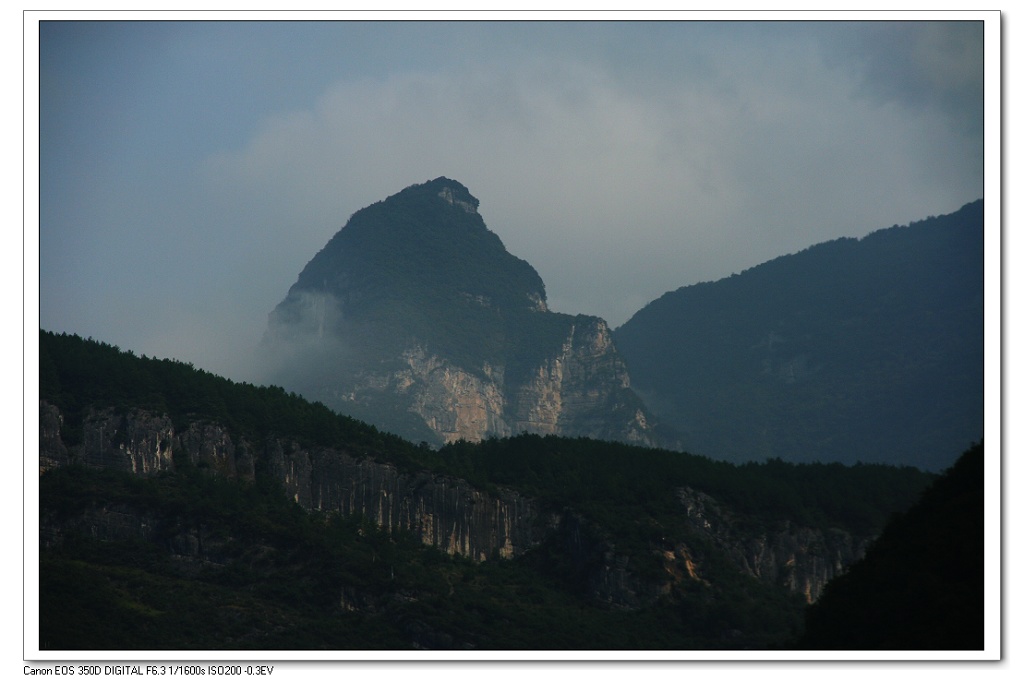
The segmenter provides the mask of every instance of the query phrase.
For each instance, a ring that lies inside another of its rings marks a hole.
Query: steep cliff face
[[[86,415],[82,430],[82,440],[80,445],[67,449],[68,458],[92,467],[119,470],[145,476],[173,468],[172,445],[175,435],[173,425],[168,417],[137,410],[118,411],[111,408],[98,411],[92,410]],[[60,433],[51,429],[59,420],[47,422],[43,436],[49,442],[57,443]],[[56,411],[54,407],[44,404],[41,410],[52,413]],[[192,444],[197,445],[193,437]]]
[[[489,435],[501,437],[512,433],[505,416],[506,404],[503,367],[484,364],[479,373],[472,373],[435,354],[429,354],[422,346],[414,346],[401,353],[401,367],[388,372],[361,372],[354,380],[351,389],[339,397],[344,400],[342,409],[376,394],[394,396],[403,402],[408,412],[422,419],[423,423],[445,443],[458,440],[477,441]]]
[[[176,432],[169,418],[134,409],[122,412],[112,409],[90,412],[83,421],[81,444],[67,446],[62,439],[60,411],[45,402],[40,405],[41,415],[41,471],[71,463],[147,476],[175,469],[175,456],[211,473],[237,479],[254,479],[257,458],[272,476],[281,482],[287,495],[305,509],[359,514],[384,529],[408,531],[441,550],[479,560],[514,557],[534,544],[536,511],[532,502],[512,491],[489,495],[474,489],[462,481],[425,472],[412,474],[399,471],[395,466],[328,448],[306,448],[293,441],[271,438],[257,444],[232,435],[226,428],[216,423],[194,422],[181,432]],[[103,528],[117,510],[106,509],[112,516],[82,521]]]
[[[823,530],[796,526],[789,522],[764,524],[731,512],[708,495],[684,486],[677,495],[685,510],[689,525],[723,551],[742,572],[766,582],[784,587],[793,592],[802,594],[808,603],[816,601],[829,581],[864,556],[871,537],[855,537],[845,531],[837,529]],[[676,552],[696,575],[700,575],[700,568],[688,547],[677,547]]]
[[[600,438],[649,445],[655,443],[643,405],[630,389],[630,379],[624,362],[616,351],[607,323],[598,318],[581,316],[575,319],[558,354],[539,365],[530,380],[523,383],[516,392],[511,411],[514,432],[533,432],[545,434],[585,434]]]
[[[563,315],[548,310],[542,279],[528,263],[508,253],[495,233],[488,230],[476,209],[479,203],[458,181],[442,178],[412,187],[354,214],[344,228],[308,263],[286,297],[271,314],[265,341],[269,363],[277,368],[271,380],[414,441],[423,439],[438,444],[464,439],[469,441],[524,432],[588,436],[645,445],[655,442],[644,405],[631,389],[628,375],[605,322],[595,317]]]
[[[583,435],[646,445],[655,443],[643,406],[629,389],[629,377],[624,363],[615,351],[606,322],[594,317],[576,317],[568,327],[566,337],[557,351],[525,370],[517,381],[506,378],[506,366],[484,363],[479,371],[471,372],[417,345],[402,352],[400,368],[384,372],[361,371],[348,391],[334,393],[344,408],[374,395],[392,395],[403,401],[409,413],[416,415],[445,443],[461,440],[473,441],[522,433]]]
[[[58,408],[44,401],[40,401],[40,447],[39,468],[40,474],[52,469],[58,468],[65,465],[69,462],[69,452],[61,437],[61,430],[63,426],[63,417]]]
[[[304,508],[360,515],[382,528],[411,532],[423,542],[447,552],[479,560],[515,557],[532,545],[536,511],[531,501],[511,491],[488,495],[457,479],[422,472],[413,474],[400,472],[395,466],[366,459],[358,460],[347,454],[328,448],[305,449],[293,443],[273,440],[265,445],[271,473],[284,482],[286,493]]]
[[[621,550],[593,522],[568,509],[555,513],[513,490],[482,491],[459,479],[425,472],[408,472],[353,452],[324,447],[305,447],[292,440],[272,437],[254,443],[213,422],[195,421],[178,430],[167,416],[136,409],[93,409],[84,416],[80,432],[68,443],[62,430],[63,416],[54,405],[40,403],[40,472],[70,464],[115,470],[145,477],[172,471],[185,463],[214,475],[243,480],[254,480],[257,468],[281,483],[287,496],[307,510],[359,515],[385,530],[410,532],[428,546],[478,561],[516,557],[554,537],[576,567],[586,593],[595,601],[613,609],[634,609],[647,606],[687,579],[711,585],[718,578],[705,567],[711,549],[742,573],[816,601],[826,583],[862,555],[869,538],[858,538],[840,530],[822,531],[786,523],[769,525],[733,512],[702,492],[685,487],[678,490],[678,502],[693,535],[707,541],[699,544],[678,540],[648,549],[646,569],[637,570],[637,557]],[[65,532],[81,532],[100,540],[151,540],[159,520],[115,502],[88,509],[71,521],[42,520],[40,541],[44,547],[59,544]],[[218,540],[200,526],[186,524],[161,531],[174,554],[198,563],[218,563]]]

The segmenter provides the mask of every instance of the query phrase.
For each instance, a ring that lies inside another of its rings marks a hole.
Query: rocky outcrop
[[[438,194],[441,198],[451,205],[456,205],[468,213],[476,213],[477,209],[477,204],[474,202],[458,199],[455,198],[452,188],[448,186],[444,186]]]
[[[415,346],[402,353],[401,360],[403,367],[390,373],[363,372],[352,389],[343,396],[349,402],[359,402],[367,392],[380,392],[396,394],[407,403],[409,411],[423,419],[424,424],[446,443],[459,440],[478,441],[490,435],[501,437],[514,434],[505,418],[504,369],[485,364],[481,373],[470,372],[437,355],[429,354],[421,347]]]
[[[254,479],[256,459],[260,459],[270,475],[281,482],[287,495],[305,509],[361,515],[383,529],[412,532],[424,542],[446,552],[480,560],[514,557],[533,545],[536,511],[531,501],[512,491],[486,494],[457,479],[426,473],[405,473],[394,466],[330,448],[304,447],[293,441],[271,437],[257,444],[235,436],[218,423],[194,422],[178,433],[168,417],[137,410],[120,411],[111,409],[90,412],[82,424],[82,443],[68,447],[62,439],[60,411],[44,401],[41,405],[41,470],[71,463],[147,476],[175,469],[175,462],[186,462],[214,474],[239,479]]]
[[[423,472],[406,473],[389,464],[354,457],[330,448],[303,448],[292,442],[268,441],[266,453],[271,473],[283,482],[287,494],[303,507],[320,511],[336,511],[349,515],[359,515],[385,529],[411,532],[426,544],[434,546],[448,553],[466,556],[476,560],[514,557],[534,544],[533,529],[536,513],[531,501],[511,491],[486,495],[458,479]]]
[[[654,444],[654,438],[643,406],[630,389],[630,379],[624,362],[613,344],[610,331],[605,321],[595,317],[578,316],[571,326],[560,353],[538,366],[532,378],[516,389],[510,411],[513,431],[546,434],[582,435],[649,446]]]
[[[80,443],[69,447],[65,445],[61,432],[63,417],[55,406],[42,402],[40,406],[41,471],[74,461],[91,467],[117,470],[145,476],[174,469],[174,456],[177,451],[192,464],[232,478],[254,479],[254,453],[251,446],[243,440],[236,443],[220,425],[199,421],[190,423],[185,430],[177,433],[170,417],[136,409],[118,410],[111,408],[89,411],[83,419]]]
[[[678,497],[686,511],[689,525],[727,555],[740,571],[766,582],[784,587],[803,596],[809,603],[817,600],[827,582],[864,556],[872,537],[855,537],[841,529],[824,530],[797,526],[788,521],[766,524],[729,511],[707,494],[684,486],[678,492]],[[690,566],[698,576],[700,569],[690,556]]]
[[[63,441],[61,435],[64,419],[58,408],[44,401],[40,401],[40,447],[39,468],[40,474],[52,469],[61,467],[69,462],[69,452]]]
[[[292,440],[270,437],[254,443],[216,423],[197,420],[177,430],[168,417],[136,409],[90,410],[83,420],[79,436],[69,445],[62,433],[64,419],[57,406],[40,402],[40,472],[72,463],[148,477],[186,464],[230,479],[253,480],[257,466],[280,483],[288,497],[307,510],[359,515],[385,530],[408,532],[442,551],[480,561],[515,557],[555,535],[578,571],[579,580],[590,598],[611,608],[634,609],[648,605],[686,579],[713,585],[714,576],[705,572],[707,546],[680,542],[650,549],[650,556],[630,556],[620,550],[597,526],[570,510],[544,516],[534,501],[511,490],[481,491],[456,478],[425,472],[409,472],[358,453],[325,447],[305,447]],[[702,538],[746,575],[803,595],[809,603],[817,599],[826,583],[863,555],[868,540],[837,529],[824,531],[782,522],[771,525],[734,513],[703,492],[684,487],[677,494],[693,536]],[[58,544],[65,529],[103,540],[133,539],[151,541],[158,520],[114,504],[88,510],[69,527],[47,522],[41,526],[41,544]],[[179,556],[200,563],[218,563],[217,545],[200,526],[185,525],[162,530],[163,541]]]
[[[98,411],[91,409],[84,419],[81,444],[71,449],[68,457],[91,467],[114,469],[145,476],[173,468],[171,443],[175,437],[173,424],[168,417],[134,409],[126,411],[106,409]],[[43,436],[51,443],[58,437],[59,433],[48,432]]]
[[[401,356],[402,368],[386,373],[363,372],[352,389],[343,394],[343,400],[358,402],[369,392],[391,393],[405,399],[410,412],[416,415],[446,443],[462,440],[479,441],[489,437],[504,437],[524,432],[540,434],[579,435],[649,446],[654,444],[654,438],[643,406],[629,388],[629,377],[624,363],[615,350],[607,324],[598,317],[576,317],[557,353],[536,364],[515,382],[506,379],[506,366],[485,363],[479,372],[469,371],[418,346],[406,350]]]
[[[643,402],[630,388],[627,370],[613,343],[607,324],[597,317],[560,314],[548,310],[543,280],[529,264],[509,253],[477,212],[479,202],[461,183],[442,177],[407,189],[354,213],[346,224],[305,267],[280,304],[270,313],[265,340],[269,380],[413,441],[424,440],[436,444],[528,433],[582,436],[645,445],[655,444]]]
[[[258,454],[253,445],[241,438],[236,440],[219,424],[200,421],[190,423],[186,429],[175,439],[170,440],[171,447],[177,446],[193,465],[210,470],[226,477],[252,481],[255,477],[255,460]],[[172,450],[167,456],[174,455]]]

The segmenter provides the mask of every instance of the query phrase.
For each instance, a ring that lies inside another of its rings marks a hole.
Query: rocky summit
[[[643,401],[630,389],[630,379],[605,320],[592,316],[559,314],[548,309],[543,281],[531,265],[509,253],[498,236],[487,228],[478,210],[479,202],[460,182],[442,177],[407,188],[352,215],[347,224],[309,261],[281,303],[271,312],[264,344],[276,383],[403,437],[432,444],[529,433],[581,436],[653,445],[653,433]]]

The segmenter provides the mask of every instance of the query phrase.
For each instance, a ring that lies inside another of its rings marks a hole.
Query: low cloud
[[[325,386],[336,385],[340,389],[347,381],[342,364],[349,355],[348,348],[338,330],[344,321],[343,309],[339,300],[329,292],[294,291],[270,314],[267,329],[255,353],[259,359],[260,382],[280,385],[305,395],[310,399],[329,401],[328,396],[319,394]],[[339,372],[332,382],[331,371]]]
[[[272,120],[239,152],[212,157],[206,168],[209,185],[239,204],[274,197],[274,209],[261,217],[260,232],[280,231],[278,254],[286,254],[293,276],[352,212],[412,184],[445,174],[461,181],[481,200],[480,213],[512,252],[534,264],[545,280],[553,310],[599,314],[617,326],[636,310],[637,302],[689,283],[716,278],[825,239],[862,234],[878,228],[952,210],[981,194],[979,169],[964,166],[964,147],[978,144],[933,111],[902,108],[857,95],[863,84],[853,72],[831,68],[809,43],[772,57],[792,60],[783,66],[750,49],[712,56],[709,78],[664,82],[655,97],[592,65],[534,60],[498,67],[468,67],[452,73],[410,72],[384,79],[336,82],[314,107]]]

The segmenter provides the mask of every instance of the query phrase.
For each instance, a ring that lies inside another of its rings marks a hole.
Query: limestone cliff
[[[230,478],[253,480],[257,458],[272,477],[281,482],[286,494],[305,509],[361,515],[384,529],[410,531],[424,542],[447,552],[480,560],[517,555],[532,545],[537,512],[531,501],[512,491],[489,494],[473,489],[463,481],[426,472],[404,473],[393,465],[332,448],[304,447],[291,440],[272,438],[256,443],[233,435],[223,425],[197,420],[178,432],[168,417],[139,410],[91,410],[83,421],[81,442],[67,447],[62,436],[60,411],[44,401],[40,406],[41,471],[71,463],[147,476],[175,469],[175,460]],[[120,528],[124,523],[111,524],[110,519],[121,517],[113,507],[86,521],[100,537],[109,527]]]
[[[592,437],[648,445],[655,441],[644,404],[632,390],[625,363],[616,350],[607,324],[597,317],[560,314],[548,310],[543,282],[531,265],[507,252],[498,236],[486,227],[477,209],[480,202],[455,180],[440,178],[412,187],[354,214],[349,221],[305,267],[285,298],[271,314],[264,344],[273,373],[270,380],[411,440],[440,444],[461,439],[472,441],[524,432]]]
[[[863,557],[871,538],[853,536],[848,532],[838,529],[823,530],[797,526],[787,521],[766,524],[729,511],[708,495],[684,486],[677,494],[686,512],[689,525],[698,533],[706,537],[727,554],[732,562],[743,572],[768,583],[784,586],[789,590],[801,594],[809,603],[818,600],[826,583]],[[695,566],[688,548],[684,547],[690,559],[689,566]]]
[[[402,352],[400,366],[387,372],[360,371],[347,391],[332,391],[342,409],[364,399],[370,401],[373,394],[393,396],[405,401],[408,412],[417,416],[445,443],[461,440],[478,441],[491,436],[501,437],[521,433],[582,435],[648,445],[654,442],[643,406],[630,390],[627,368],[614,349],[606,322],[594,317],[576,317],[568,327],[566,337],[559,349],[530,368],[516,381],[506,379],[506,366],[484,363],[479,372],[470,371],[417,345]]]
[[[40,472],[71,464],[114,470],[146,477],[189,465],[216,475],[243,480],[254,480],[257,469],[279,481],[288,497],[308,510],[358,515],[389,531],[409,531],[426,544],[479,561],[516,557],[552,538],[579,568],[579,577],[591,599],[610,608],[640,609],[672,591],[674,585],[690,579],[711,585],[718,578],[706,566],[709,549],[719,553],[740,572],[816,601],[825,583],[862,555],[868,538],[856,538],[841,530],[825,532],[784,523],[767,525],[730,511],[702,492],[685,487],[678,490],[680,515],[685,515],[692,536],[708,540],[700,545],[678,539],[650,548],[648,556],[632,556],[616,548],[615,541],[598,526],[570,509],[544,510],[538,502],[508,488],[484,492],[459,479],[423,471],[409,472],[357,452],[325,447],[305,447],[291,439],[270,437],[254,443],[217,423],[197,419],[178,429],[167,416],[136,409],[89,409],[73,438],[62,432],[64,418],[58,408],[44,401],[40,405]],[[135,539],[148,541],[158,521],[115,502],[88,509],[75,519],[61,523],[43,519],[40,540],[43,546],[59,544],[64,532],[77,531],[102,540]],[[199,526],[181,525],[168,538],[176,555],[202,563],[218,563],[218,543]],[[648,562],[647,570],[636,570],[637,559]]]

